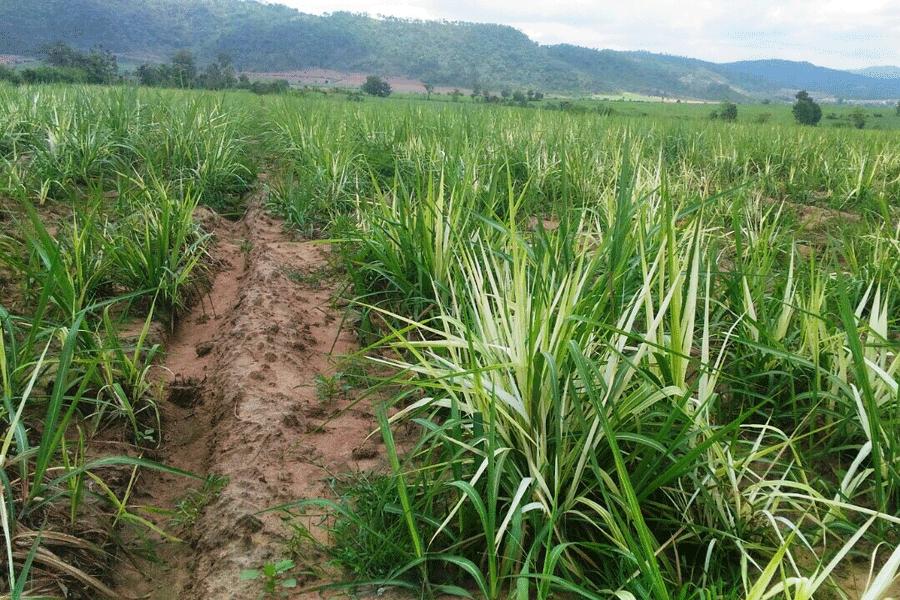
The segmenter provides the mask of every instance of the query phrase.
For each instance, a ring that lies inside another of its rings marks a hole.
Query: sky
[[[725,62],[771,58],[809,62],[830,68],[849,69],[900,64],[900,4],[895,0],[782,0],[775,2],[756,0],[697,0],[690,2],[674,0],[549,0],[535,2],[503,0],[276,0],[306,13],[319,14],[342,11],[418,19],[497,23],[515,27],[540,44],[569,43],[596,49],[639,50],[691,57],[713,62]]]

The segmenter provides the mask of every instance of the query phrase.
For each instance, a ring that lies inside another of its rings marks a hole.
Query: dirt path
[[[262,587],[259,581],[239,581],[240,571],[283,559],[290,531],[275,513],[256,515],[259,510],[301,499],[326,496],[328,474],[375,467],[381,447],[364,439],[376,426],[371,410],[363,405],[343,411],[352,399],[326,385],[338,359],[353,351],[353,334],[341,328],[342,315],[334,306],[335,284],[327,258],[328,248],[320,244],[291,240],[289,234],[261,209],[263,195],[257,194],[246,217],[235,224],[211,215],[204,220],[218,240],[212,253],[219,267],[209,295],[182,321],[168,346],[164,367],[169,399],[161,402],[164,438],[157,460],[202,475],[211,473],[229,478],[216,500],[206,507],[194,524],[180,532],[187,543],[162,543],[157,549],[161,564],[147,563],[117,575],[118,589],[131,595],[147,595],[154,600],[241,600],[255,597]],[[196,482],[148,472],[143,475],[141,504],[170,510]],[[322,560],[313,553],[305,556],[310,565]]]

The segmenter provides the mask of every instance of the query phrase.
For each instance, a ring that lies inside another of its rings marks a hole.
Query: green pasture
[[[605,112],[620,116],[669,120],[700,121],[709,120],[712,113],[721,109],[721,102],[667,99],[631,94],[591,97],[546,97],[539,101],[527,102],[527,109],[544,109],[565,106],[572,112],[595,111]],[[860,111],[864,121],[863,129],[894,131],[900,128],[900,117],[897,113],[896,102],[887,102],[882,105],[864,105],[825,103],[821,104],[823,116],[818,128],[855,128],[853,116],[856,111]],[[780,101],[737,104],[738,116],[736,122],[744,124],[794,126],[795,122],[791,109],[793,105]],[[433,94],[427,102],[438,103],[483,103],[482,99],[475,100],[467,95],[460,95],[455,102],[450,94]],[[426,101],[426,94],[422,93],[395,93],[386,101],[393,102],[400,100],[416,103]],[[374,102],[378,100],[365,96],[365,101]],[[500,92],[492,91],[495,96]]]

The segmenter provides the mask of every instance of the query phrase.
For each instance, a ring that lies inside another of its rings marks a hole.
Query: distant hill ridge
[[[856,99],[886,99],[900,96],[900,69],[883,67],[874,72],[889,73],[891,69],[896,69],[899,74],[895,77],[874,76],[820,67],[807,62],[799,62],[771,59],[726,63],[725,66],[739,72],[760,76],[786,88],[825,92],[841,98]]]
[[[500,25],[379,18],[340,12],[325,16],[308,15],[284,6],[247,0],[115,0],[5,0],[0,5],[0,53],[33,56],[40,45],[59,39],[83,50],[99,44],[119,55],[163,62],[183,48],[196,54],[200,63],[212,62],[220,52],[231,55],[237,68],[258,71],[284,71],[310,68],[405,77],[444,86],[488,89],[496,93],[503,89],[533,89],[544,92],[612,95],[627,92],[663,97],[737,101],[751,99],[791,100],[793,90],[801,88],[851,99],[900,97],[900,80],[891,80],[784,61],[747,61],[722,65],[689,58],[639,52],[596,50],[565,44],[542,47],[516,28]]]
[[[892,66],[875,66],[862,69],[852,70],[849,72],[856,74],[874,78],[885,79],[900,79],[900,67]]]

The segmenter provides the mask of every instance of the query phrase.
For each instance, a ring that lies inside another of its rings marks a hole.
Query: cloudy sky
[[[900,4],[895,0],[780,0],[773,2],[758,0],[696,0],[689,2],[673,0],[547,0],[540,2],[501,0],[314,0],[275,0],[307,13],[317,14],[345,11],[419,19],[442,19],[511,25],[541,44],[570,43],[597,49],[638,50],[687,56],[715,62],[771,58],[804,61],[833,68],[846,69],[886,65],[900,65]]]

